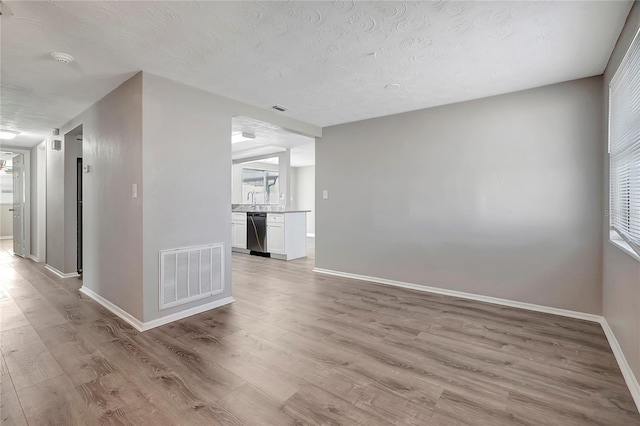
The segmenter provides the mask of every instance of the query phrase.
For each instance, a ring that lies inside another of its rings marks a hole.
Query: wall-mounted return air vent
[[[222,293],[224,289],[224,245],[220,243],[186,248],[163,250],[159,253],[160,272],[159,309],[165,309]]]
[[[284,112],[288,110],[288,108],[284,106],[277,104],[275,105],[273,105],[272,108],[278,111]]]

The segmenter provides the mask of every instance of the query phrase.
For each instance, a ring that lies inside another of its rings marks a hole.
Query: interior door
[[[15,255],[25,257],[25,241],[24,218],[25,194],[24,181],[25,177],[24,158],[21,153],[12,158],[13,190],[13,251]]]

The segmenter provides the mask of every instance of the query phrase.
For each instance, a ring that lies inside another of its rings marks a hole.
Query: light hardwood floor
[[[232,276],[236,303],[140,334],[77,291],[82,283],[76,279],[59,280],[38,265],[0,251],[0,344],[1,424],[60,425],[124,424],[143,425],[286,425],[290,424],[445,425],[640,425],[640,418],[599,324],[453,298],[312,274],[313,257],[287,262],[234,254]]]

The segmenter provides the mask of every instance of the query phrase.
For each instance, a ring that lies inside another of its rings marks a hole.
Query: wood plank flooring
[[[34,262],[14,257],[0,249],[0,412],[2,425],[86,425],[101,424],[164,425],[359,425],[640,425],[640,417],[599,324],[312,273],[313,257],[287,262],[234,254],[232,275],[236,303],[140,334],[78,291],[79,279],[60,280]]]

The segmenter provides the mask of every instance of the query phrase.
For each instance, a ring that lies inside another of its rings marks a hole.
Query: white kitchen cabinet
[[[246,213],[232,213],[232,248],[247,249],[247,224]]]
[[[306,256],[306,212],[285,212],[281,213],[267,213],[267,250],[273,258],[284,260],[290,260],[300,258]]]
[[[286,254],[285,247],[285,228],[284,223],[267,223],[267,251],[273,254],[279,254],[284,255]]]

